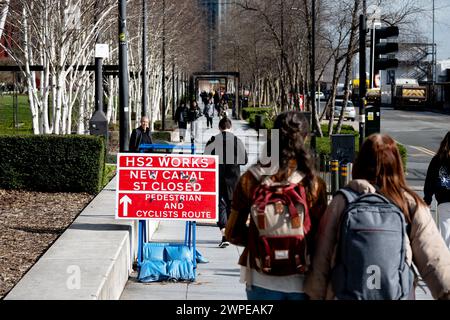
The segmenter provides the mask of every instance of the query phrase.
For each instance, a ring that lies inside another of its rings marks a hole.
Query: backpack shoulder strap
[[[270,177],[272,172],[267,172],[257,165],[254,165],[249,168],[248,169],[248,170],[254,177],[258,182],[262,182],[264,180],[268,177]]]
[[[346,200],[347,202],[347,204],[349,204],[355,201],[361,196],[361,194],[349,188],[343,188],[339,190],[338,190],[335,195],[340,194],[342,194]]]

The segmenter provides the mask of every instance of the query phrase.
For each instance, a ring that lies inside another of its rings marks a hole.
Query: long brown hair
[[[313,161],[308,149],[305,146],[305,140],[309,132],[309,125],[304,115],[296,111],[289,111],[278,115],[274,123],[274,129],[279,129],[279,141],[274,142],[279,144],[280,156],[280,172],[283,176],[287,171],[290,164],[290,160],[296,160],[298,169],[306,175],[306,179],[304,181],[305,186],[311,190],[316,177]]]
[[[415,200],[417,204],[425,205],[422,199],[413,191],[407,186],[401,157],[396,143],[389,135],[381,134],[375,134],[367,138],[360,150],[357,160],[355,162],[353,170],[353,179],[362,179],[366,180],[380,188],[380,193],[395,203],[403,212],[408,222],[411,223],[413,219],[409,211],[408,203],[405,199],[404,192],[409,193]]]
[[[441,143],[439,150],[437,154],[442,165],[443,164],[447,163],[450,167],[450,131],[449,131],[444,138]]]

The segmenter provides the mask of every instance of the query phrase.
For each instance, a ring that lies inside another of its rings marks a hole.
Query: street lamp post
[[[359,52],[360,58],[359,72],[360,76],[359,83],[359,110],[360,115],[359,128],[360,137],[359,138],[359,144],[361,147],[365,139],[365,98],[367,90],[366,87],[366,11],[367,9],[365,0],[363,2],[363,14],[360,15],[360,42],[359,44],[360,48]]]
[[[311,58],[310,65],[311,69],[310,74],[311,80],[310,78],[311,84],[311,119],[312,123],[311,134],[311,149],[315,154],[316,150],[316,101],[315,97],[316,93],[315,72],[315,43],[316,21],[316,7],[315,0],[312,0],[311,15],[312,13],[311,38]]]
[[[147,40],[146,42],[147,34],[147,25],[146,4],[146,0],[142,0],[142,14],[143,18],[142,23],[143,28],[142,41],[142,106],[141,115],[146,117],[147,113],[147,103],[148,105],[147,96],[147,89],[148,85],[147,80],[147,65],[146,67],[147,59]]]
[[[284,111],[285,109],[285,97],[284,76],[284,64],[283,66],[284,58],[284,0],[280,0],[281,22],[281,33],[280,38],[281,42],[280,65],[280,75],[281,95],[281,110]]]
[[[95,59],[95,106],[96,112],[102,111],[100,112],[103,113],[103,59],[96,54]],[[96,24],[99,14],[100,10],[100,6],[98,0],[95,3],[95,20]],[[101,34],[99,28],[97,28],[96,45],[101,43]]]
[[[163,21],[162,42],[162,129],[164,132],[165,128],[165,123],[166,103],[166,99],[165,94],[166,96],[165,87],[165,14],[166,4],[165,0],[163,0]]]
[[[119,114],[120,118],[120,152],[127,152],[129,149],[129,137],[130,133],[129,126],[129,117],[128,96],[129,92],[128,85],[129,87],[128,78],[128,67],[127,44],[126,15],[126,0],[119,0],[119,28],[118,32],[119,40],[119,100],[120,110]]]
[[[432,39],[433,37],[432,44],[432,55],[433,59],[432,64],[432,90],[433,88],[432,97],[433,107],[434,107],[436,99],[435,98],[435,89],[437,78],[437,73],[436,75],[437,69],[437,52],[435,42],[435,0],[433,0],[432,3],[433,8],[432,9],[432,17],[433,15],[432,22],[432,34],[433,32]]]

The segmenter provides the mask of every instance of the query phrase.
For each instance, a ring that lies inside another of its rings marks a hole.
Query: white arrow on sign
[[[132,203],[132,200],[126,195],[120,199],[120,204],[124,204],[123,213],[126,218],[128,215],[128,205]]]

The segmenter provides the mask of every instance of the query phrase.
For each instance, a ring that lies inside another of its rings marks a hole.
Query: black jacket
[[[444,164],[440,161],[439,156],[435,156],[432,160],[429,166],[427,173],[424,189],[424,201],[429,205],[431,204],[433,195],[434,195],[439,205],[440,204],[450,202],[450,164]]]
[[[150,132],[150,130],[148,127],[145,133],[141,127],[138,128],[133,130],[130,138],[129,149],[132,152],[139,152],[139,147],[142,142],[143,144],[143,135],[145,134],[147,137],[146,142],[144,141],[146,143],[152,144],[153,143]]]
[[[178,107],[175,114],[175,121],[178,123],[187,123],[188,121],[188,115],[189,107],[188,109],[185,105],[184,107]],[[181,121],[182,120],[184,121]]]
[[[191,122],[195,121],[202,116],[202,113],[199,107],[195,107],[197,108],[190,108],[188,112],[188,121]]]
[[[221,132],[221,133],[211,138],[206,145],[204,155],[219,155],[219,195],[227,197],[230,200],[232,200],[234,190],[241,176],[240,165],[246,165],[248,162],[248,155],[244,145],[240,139],[230,132]],[[227,155],[227,151],[232,151],[233,155]]]

